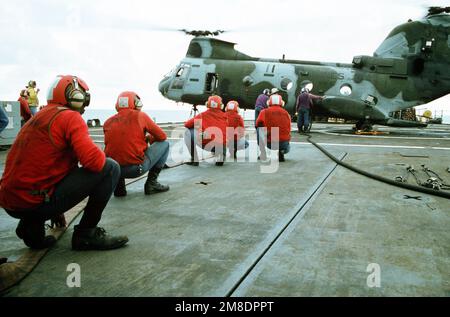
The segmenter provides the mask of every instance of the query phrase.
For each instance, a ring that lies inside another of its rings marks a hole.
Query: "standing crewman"
[[[298,129],[298,133],[304,133],[302,132],[308,133],[311,127],[310,125],[312,106],[313,108],[313,100],[321,100],[324,98],[310,93],[309,92],[308,88],[305,87],[301,89],[301,92],[297,99],[296,106],[296,111],[298,115],[297,123]]]
[[[0,103],[0,133],[8,126],[9,122],[9,120],[6,111],[4,109],[3,104]]]
[[[268,149],[278,149],[278,153],[279,161],[281,162],[285,161],[284,154],[288,153],[290,149],[290,144],[291,118],[288,112],[284,108],[284,102],[281,96],[277,94],[269,96],[268,104],[269,108],[262,111],[257,120],[257,127],[265,127],[267,130],[267,138],[266,140]],[[260,147],[264,146],[261,142]]]
[[[169,190],[169,186],[160,184],[157,179],[166,162],[169,152],[169,144],[165,132],[145,113],[141,111],[143,105],[140,98],[135,92],[125,91],[119,95],[115,106],[118,113],[107,120],[104,125],[105,154],[119,163],[121,168],[121,177],[114,193],[116,197],[126,196],[125,178],[135,178],[140,176],[148,171],[148,176],[144,186],[144,194],[149,195],[155,193],[164,192]]]
[[[267,105],[267,101],[269,97],[270,93],[270,90],[268,89],[264,89],[262,93],[257,97],[255,104],[255,124],[260,112],[268,107]]]
[[[20,103],[21,127],[22,126],[33,116],[31,115],[33,115],[29,107],[28,102],[28,91],[24,89],[20,92],[20,96],[18,100]]]
[[[47,99],[48,105],[34,116],[21,129],[7,157],[4,171],[0,184],[0,206],[4,208],[9,215],[20,220],[16,230],[17,235],[28,247],[40,249],[50,247],[57,240],[52,236],[45,237],[45,221],[51,219],[53,223],[60,227],[66,226],[64,213],[85,199],[89,197],[79,224],[75,226],[72,238],[72,249],[77,250],[85,250],[94,249],[101,250],[118,248],[126,244],[129,238],[123,236],[116,237],[106,234],[104,229],[97,226],[120,176],[120,167],[114,160],[107,158],[101,149],[96,146],[89,135],[87,126],[81,115],[89,104],[90,98],[87,84],[81,79],[71,75],[57,77],[50,89]]]
[[[245,129],[243,117],[239,115],[239,105],[237,101],[232,100],[228,102],[226,106],[227,128],[226,132],[227,134],[227,143],[230,153],[234,160],[238,159],[237,158],[237,151],[239,150],[246,149],[249,145],[248,141],[245,138]]]
[[[8,116],[6,112],[2,103],[0,103],[0,136],[2,132],[7,126],[8,126],[9,122]],[[5,151],[9,148],[1,146],[0,147],[0,151]]]
[[[185,143],[190,153],[191,158],[187,165],[199,166],[199,163],[196,145],[202,147],[203,149],[214,153],[216,157],[216,166],[223,166],[226,154],[226,133],[227,119],[225,113],[221,110],[223,105],[221,96],[214,95],[209,97],[206,103],[207,110],[201,113],[184,123],[187,129],[184,136]]]
[[[271,91],[267,88],[263,90],[263,92],[257,98],[255,104],[255,124],[257,143],[259,147],[260,141],[260,134],[258,129],[256,125],[256,121],[261,111],[267,108],[267,101],[269,97]],[[265,152],[261,153],[261,157],[262,156],[264,160],[266,155]],[[260,159],[260,156],[258,156],[258,159]]]
[[[28,104],[31,111],[34,116],[38,110],[39,102],[38,96],[37,96],[40,90],[41,89],[36,89],[36,81],[30,80],[27,87],[28,95]]]

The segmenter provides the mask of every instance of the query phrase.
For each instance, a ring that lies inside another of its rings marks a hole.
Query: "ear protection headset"
[[[79,86],[78,82],[78,78],[74,76],[72,79],[72,84],[68,86],[65,93],[65,97],[67,101],[67,105],[72,108],[77,109],[88,106],[90,102],[90,93],[87,91],[83,91],[83,89]]]
[[[143,106],[143,104],[139,96],[136,93],[134,100],[135,109],[138,110],[140,110]]]

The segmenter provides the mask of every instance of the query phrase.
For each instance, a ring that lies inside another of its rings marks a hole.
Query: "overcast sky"
[[[392,29],[410,18],[416,20],[424,16],[428,5],[448,5],[448,1],[398,0],[359,1],[347,0],[335,1],[315,0],[311,1],[283,0],[250,0],[190,1],[186,0],[152,1],[129,0],[125,1],[103,1],[17,0],[13,1],[1,0],[0,9],[2,16],[0,20],[0,100],[16,100],[21,89],[32,79],[37,81],[41,104],[45,103],[48,86],[57,74],[74,74],[84,79],[91,89],[91,108],[112,108],[119,93],[125,90],[134,90],[140,95],[147,109],[176,109],[176,103],[163,98],[158,91],[158,84],[162,77],[184,57],[191,37],[169,29],[223,29],[231,31],[219,37],[237,43],[237,49],[249,55],[260,57],[279,58],[284,54],[290,59],[351,63],[353,55],[371,55]],[[450,95],[431,104],[439,108],[450,108]]]

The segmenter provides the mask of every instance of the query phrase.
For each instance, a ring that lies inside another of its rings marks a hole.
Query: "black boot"
[[[114,196],[117,197],[122,197],[127,195],[126,187],[125,183],[125,179],[124,178],[120,178],[116,187],[114,191]]]
[[[160,184],[157,180],[157,178],[161,170],[161,168],[156,168],[154,167],[149,171],[147,180],[144,187],[145,194],[148,195],[156,193],[164,192],[169,190],[169,186],[164,185]]]
[[[187,165],[195,166],[199,166],[199,161],[197,152],[196,147],[197,146],[193,143],[191,143],[190,154],[191,152],[191,158],[189,162],[186,162]]]
[[[127,236],[114,236],[108,235],[104,229],[99,227],[91,228],[80,228],[78,224],[74,228],[72,239],[72,250],[106,250],[115,249],[123,246],[129,241]]]
[[[21,219],[16,229],[16,233],[19,238],[24,240],[24,243],[29,247],[33,249],[42,249],[50,247],[55,244],[56,238],[50,235],[45,237],[45,221],[33,221],[25,220]]]
[[[279,150],[278,155],[279,153],[279,162],[283,162],[285,161],[284,152],[285,151]]]
[[[198,160],[195,160],[194,157],[191,157],[190,161],[186,162],[187,165],[195,166],[199,166],[199,164]]]
[[[218,154],[217,157],[215,164],[217,166],[223,166],[225,161],[225,155],[223,154]]]

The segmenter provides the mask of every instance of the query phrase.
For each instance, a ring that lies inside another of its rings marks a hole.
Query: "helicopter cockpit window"
[[[250,76],[245,76],[242,81],[245,86],[247,87],[251,86],[254,82],[254,79]]]
[[[375,56],[385,57],[396,56],[401,56],[406,54],[409,52],[408,43],[404,33],[399,33],[382,42],[382,43],[375,52]]]
[[[288,78],[283,78],[281,81],[280,86],[282,90],[289,91],[293,86],[293,82]]]
[[[314,86],[312,82],[310,81],[304,81],[301,83],[301,87],[303,87],[307,89],[309,90],[307,91],[312,91],[312,90]]]
[[[190,65],[186,64],[181,64],[176,73],[176,78],[182,78],[186,77],[187,73],[189,69]]]
[[[184,64],[185,63],[182,64],[176,68],[175,73],[175,77],[173,80],[170,88],[173,89],[183,89],[186,79],[188,75],[190,66],[189,64]]]
[[[174,74],[175,70],[175,68],[172,69],[167,73],[164,75],[164,78],[168,78],[172,76]]]
[[[340,94],[344,96],[348,96],[351,95],[352,91],[352,87],[350,85],[346,84],[345,84],[341,86],[340,90]]]

